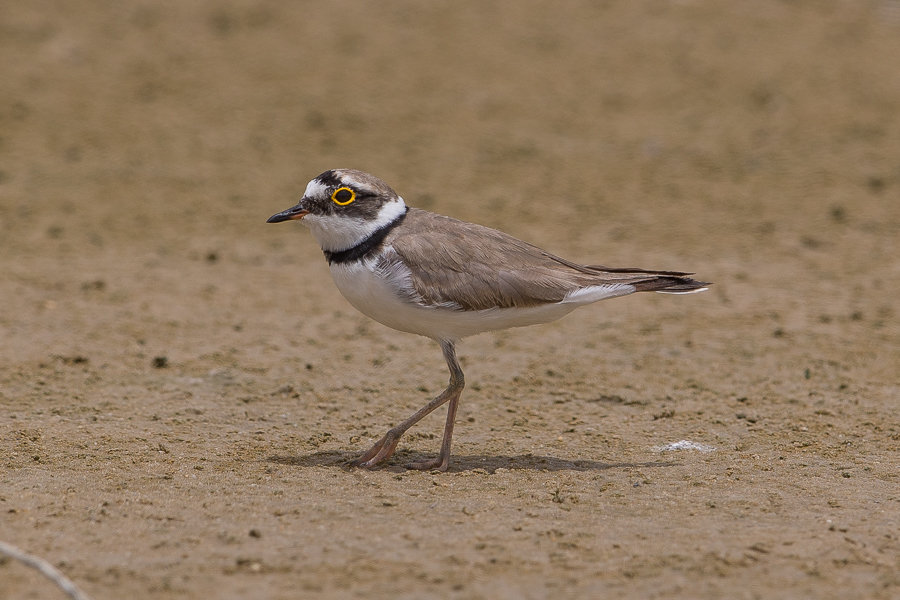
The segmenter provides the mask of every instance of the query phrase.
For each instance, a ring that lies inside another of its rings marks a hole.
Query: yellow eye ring
[[[339,187],[331,194],[331,200],[336,204],[340,206],[345,206],[355,201],[356,197],[356,192],[348,187]]]

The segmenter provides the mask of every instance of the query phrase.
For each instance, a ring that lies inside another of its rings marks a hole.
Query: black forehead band
[[[341,180],[332,169],[319,175],[316,180],[322,184],[327,187],[335,187],[341,185]]]

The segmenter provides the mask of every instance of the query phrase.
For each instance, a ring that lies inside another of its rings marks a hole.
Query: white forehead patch
[[[317,179],[312,179],[308,184],[305,191],[304,196],[312,198],[325,196],[329,188],[323,184]]]

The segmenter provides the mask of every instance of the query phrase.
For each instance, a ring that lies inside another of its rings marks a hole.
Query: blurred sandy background
[[[900,591],[898,461],[900,238],[900,3],[896,2],[258,2],[39,2],[6,3],[0,21],[0,538],[46,558],[96,598],[720,598],[895,598]],[[438,451],[441,412],[411,430],[394,465],[378,472],[350,471],[340,466],[445,385],[446,369],[434,342],[386,329],[352,310],[332,285],[322,254],[303,226],[264,224],[266,217],[295,203],[309,179],[334,166],[360,168],[384,178],[412,205],[496,227],[579,262],[693,271],[716,286],[698,296],[641,295],[586,308],[555,324],[471,338],[460,345],[467,377],[449,474],[406,472],[399,462]],[[0,562],[0,598],[46,598],[61,595],[35,573],[10,560]],[[706,445],[710,452],[661,450],[679,439]]]

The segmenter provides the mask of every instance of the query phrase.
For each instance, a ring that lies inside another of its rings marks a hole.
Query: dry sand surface
[[[93,598],[897,598],[900,593],[900,383],[900,68],[900,2],[841,2],[242,2],[6,2],[0,14],[0,539],[49,560]],[[446,385],[447,371],[435,342],[387,329],[352,310],[335,289],[318,246],[301,224],[265,225],[266,217],[295,203],[309,179],[330,167],[356,167],[383,177],[413,205],[493,226],[579,262],[695,271],[716,286],[695,296],[638,295],[584,308],[554,324],[478,336],[459,344],[468,384],[461,404],[449,473],[407,472],[401,463],[437,452],[443,410],[409,431],[395,460],[379,471],[350,470],[342,465]],[[13,559],[0,559],[0,599],[62,597],[52,583]]]

